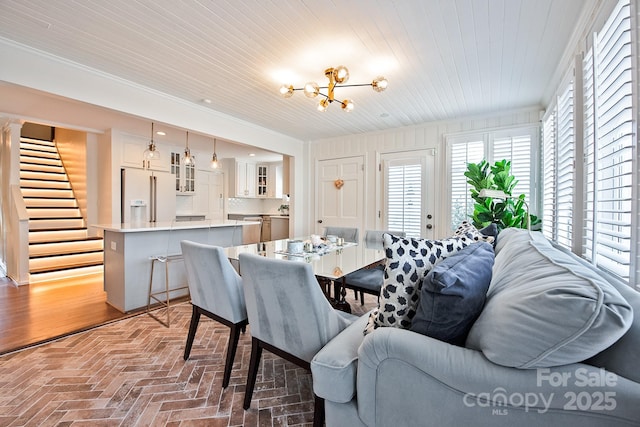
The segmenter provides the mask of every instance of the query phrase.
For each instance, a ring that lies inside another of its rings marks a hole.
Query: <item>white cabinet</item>
[[[225,159],[225,166],[229,175],[229,191],[230,197],[271,198],[282,198],[283,194],[283,162],[263,163],[258,164],[240,161],[233,159]]]
[[[225,164],[229,177],[229,197],[256,197],[256,164],[241,161],[237,161],[234,159],[225,159]]]
[[[283,194],[283,164],[279,162],[269,164],[268,175],[267,197],[272,198],[282,198]]]
[[[256,186],[256,197],[268,197],[269,168],[267,164],[258,164],[256,170],[257,179]]]
[[[184,164],[184,160],[181,153],[171,152],[170,159],[170,170],[175,180],[175,191],[180,194],[184,194],[188,195],[194,193],[196,189],[196,173],[194,164]]]
[[[169,158],[168,153],[162,153],[162,149],[158,148],[159,152],[161,152],[160,158],[151,160],[144,160],[143,157],[144,151],[148,148],[149,140],[138,136],[123,134],[122,133],[121,166],[160,171],[169,171]]]

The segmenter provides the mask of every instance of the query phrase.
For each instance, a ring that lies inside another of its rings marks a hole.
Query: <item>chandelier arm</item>
[[[304,90],[304,87],[300,88],[294,88],[291,90],[295,91],[299,91]],[[318,89],[328,89],[328,86],[319,86]]]
[[[356,84],[342,85],[338,86],[336,83],[336,87],[357,87],[368,86],[372,86],[372,84],[370,83],[364,83],[362,84]]]

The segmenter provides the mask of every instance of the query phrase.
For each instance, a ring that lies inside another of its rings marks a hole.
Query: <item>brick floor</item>
[[[313,399],[310,373],[265,351],[250,410],[244,411],[242,407],[250,350],[250,329],[241,337],[229,387],[223,391],[221,387],[228,333],[228,328],[202,316],[189,361],[182,359],[191,311],[190,303],[172,306],[172,328],[166,328],[146,314],[119,321],[46,344],[9,354],[0,357],[0,426],[228,426],[288,426],[311,425],[313,410]],[[355,314],[360,314],[376,305],[375,297],[367,296],[365,307],[348,297]]]

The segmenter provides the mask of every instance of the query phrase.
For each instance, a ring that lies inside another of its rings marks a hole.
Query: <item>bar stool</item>
[[[182,290],[188,290],[188,283],[180,284],[174,287],[170,287],[170,281],[169,266],[180,262],[184,263],[182,253],[177,253],[169,254],[170,246],[170,240],[169,238],[167,249],[167,254],[163,255],[154,255],[149,257],[151,264],[151,270],[149,284],[147,311],[149,315],[167,327],[170,327],[170,293]],[[164,264],[165,280],[165,285],[163,290],[154,291],[153,287],[154,271],[157,263]],[[167,315],[166,324],[151,312],[151,303],[152,299],[166,309]]]

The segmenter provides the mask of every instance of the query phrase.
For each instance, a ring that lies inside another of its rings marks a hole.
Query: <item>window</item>
[[[453,231],[463,221],[469,218],[474,213],[473,200],[470,196],[470,187],[464,174],[467,168],[467,163],[479,163],[484,157],[484,140],[471,141],[455,144],[455,149],[451,149],[451,227]]]
[[[555,234],[554,232],[556,220],[555,198],[556,192],[556,167],[555,163],[556,149],[556,117],[557,109],[554,107],[543,122],[543,174],[542,181],[543,185],[542,200],[542,227],[543,233],[549,240],[555,240]]]
[[[544,147],[543,152],[544,191],[543,229],[546,236],[564,246],[574,250],[591,263],[630,284],[636,284],[637,279],[634,275],[636,268],[637,250],[633,244],[635,231],[638,226],[638,210],[634,200],[639,188],[634,176],[636,138],[633,126],[634,112],[633,102],[634,96],[633,70],[635,62],[631,30],[632,29],[630,0],[620,0],[601,29],[594,34],[591,45],[583,56],[581,67],[575,67],[582,84],[576,88],[573,80],[560,86],[553,106],[543,124]],[[581,91],[582,105],[574,104],[575,91]],[[576,142],[575,129],[581,129],[582,139]],[[582,216],[576,217],[575,212],[583,212]],[[576,169],[577,157],[581,162]]]
[[[574,106],[573,102],[574,82],[572,78],[563,85],[564,89],[557,98],[557,105],[551,109],[543,122],[543,197],[543,232],[546,237],[569,249],[573,248],[572,243],[574,189],[575,153],[574,122]]]
[[[585,124],[595,119],[593,125],[595,137],[586,134],[585,159],[588,178],[585,193],[588,207],[593,210],[589,214],[590,226],[585,230],[583,255],[594,264],[629,282],[631,269],[631,246],[633,190],[633,153],[634,143],[632,97],[633,93],[632,72],[631,18],[629,0],[619,3],[599,33],[595,35],[593,52],[585,57],[585,72],[593,82],[593,94],[585,94],[585,100],[592,95],[585,104]],[[588,64],[586,58],[592,58],[594,64]]]
[[[386,163],[386,194],[387,194],[385,211],[387,216],[387,230],[404,231],[409,237],[421,237],[422,201],[422,162],[418,159],[417,161],[405,160],[393,160]]]
[[[511,160],[511,172],[519,182],[513,191],[514,195],[525,194],[525,199],[530,207],[535,205],[531,198],[534,193],[533,186],[536,181],[532,175],[535,171],[533,159],[535,158],[538,127],[529,127],[474,134],[466,136],[453,136],[447,138],[449,166],[450,185],[450,226],[453,231],[464,220],[469,218],[473,213],[474,202],[470,195],[470,187],[464,174],[468,163],[478,163],[485,158],[490,164],[503,159]]]

